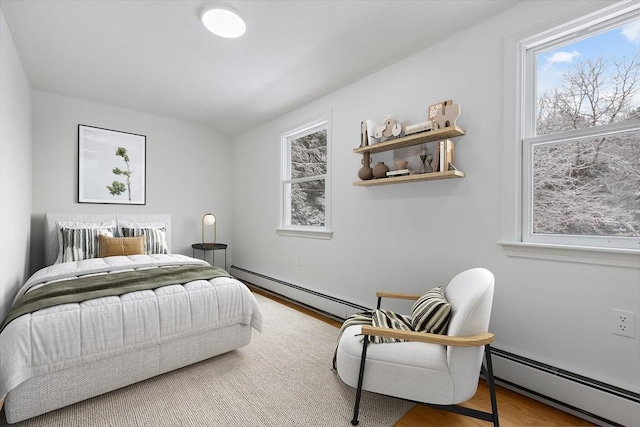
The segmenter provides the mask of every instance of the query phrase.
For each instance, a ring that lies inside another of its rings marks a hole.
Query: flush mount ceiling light
[[[246,25],[244,21],[239,15],[238,13],[228,8],[216,7],[206,10],[202,14],[201,19],[205,27],[211,32],[221,37],[228,38],[236,38],[242,36],[246,31]]]

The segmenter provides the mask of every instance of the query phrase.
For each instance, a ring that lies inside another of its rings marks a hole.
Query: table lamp
[[[216,218],[212,213],[208,213],[203,216],[202,223],[202,244],[206,243],[205,238],[205,230],[206,226],[213,226],[213,240],[211,243],[207,243],[212,245],[215,244],[216,238]]]

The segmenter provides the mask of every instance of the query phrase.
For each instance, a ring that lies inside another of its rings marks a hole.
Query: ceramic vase
[[[359,170],[358,175],[358,177],[362,180],[369,180],[373,178],[373,170],[370,165],[371,163],[370,153],[366,151],[363,155],[363,158],[361,162],[364,166]]]
[[[373,169],[373,177],[376,178],[385,178],[386,174],[389,170],[388,166],[383,162],[378,162],[374,168]]]

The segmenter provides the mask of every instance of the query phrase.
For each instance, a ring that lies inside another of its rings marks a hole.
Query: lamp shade
[[[209,214],[204,215],[203,219],[203,223],[206,225],[213,225],[216,221],[216,219],[214,215],[209,213]]]
[[[212,213],[208,213],[203,216],[202,221],[202,243],[208,243],[215,244],[216,236],[216,218]],[[206,242],[205,235],[205,231],[207,226],[212,226],[213,228],[213,238],[212,242]]]

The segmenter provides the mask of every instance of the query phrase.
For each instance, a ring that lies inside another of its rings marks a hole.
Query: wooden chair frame
[[[393,329],[368,326],[362,326],[362,333],[364,337],[353,417],[351,425],[358,425],[359,406],[362,392],[363,380],[369,336],[376,336],[394,338],[410,341],[429,343],[451,346],[467,347],[484,346],[485,360],[486,366],[482,366],[481,371],[484,375],[489,387],[490,396],[492,408],[492,412],[487,412],[464,407],[457,405],[440,405],[411,401],[415,403],[491,422],[495,427],[499,427],[499,422],[494,378],[491,357],[490,343],[494,341],[494,334],[486,333],[470,336],[450,336],[419,332],[397,330]],[[422,295],[378,291],[376,295],[378,299],[377,308],[380,309],[382,298],[388,298],[416,300]]]

